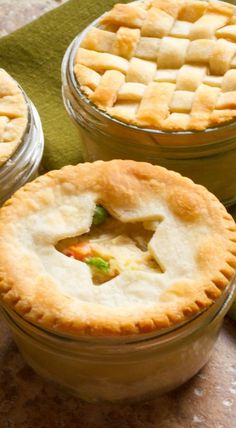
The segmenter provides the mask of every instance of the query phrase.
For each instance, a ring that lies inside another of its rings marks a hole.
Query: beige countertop
[[[0,0],[0,36],[6,35],[27,23],[35,19],[44,13],[66,2],[68,0]]]
[[[215,349],[209,362],[201,372],[185,385],[172,393],[150,402],[131,405],[113,405],[105,404],[101,405],[85,403],[69,395],[53,384],[44,380],[33,372],[24,362],[12,340],[11,335],[4,321],[0,321],[0,428],[124,428],[236,428],[236,324],[226,319]],[[65,2],[67,0],[0,0],[0,36],[6,35],[22,25],[36,18],[47,11]]]

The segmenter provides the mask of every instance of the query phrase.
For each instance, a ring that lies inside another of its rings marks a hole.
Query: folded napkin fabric
[[[70,0],[63,5],[44,15],[35,21],[7,36],[0,39],[0,68],[5,68],[20,84],[34,103],[41,117],[45,136],[45,151],[43,161],[43,167],[47,170],[56,169],[68,164],[76,164],[83,160],[79,133],[67,114],[62,101],[61,90],[61,63],[66,49],[75,36],[97,17],[112,7],[116,0]]]

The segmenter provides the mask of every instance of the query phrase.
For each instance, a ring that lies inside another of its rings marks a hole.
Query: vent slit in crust
[[[90,230],[86,233],[76,237],[64,239],[56,244],[55,248],[63,254],[89,266],[93,285],[101,285],[112,280],[126,270],[131,271],[135,271],[164,272],[163,268],[161,269],[155,257],[149,250],[149,244],[154,234],[154,228],[157,226],[151,222],[141,223],[122,223],[109,215],[97,224],[92,224]]]

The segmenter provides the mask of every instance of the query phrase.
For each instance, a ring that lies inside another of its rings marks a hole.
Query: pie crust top
[[[0,166],[4,164],[12,155],[21,142],[27,125],[28,113],[26,102],[23,94],[16,81],[4,70],[0,68]]]
[[[236,114],[236,8],[228,3],[219,1],[179,0],[146,0],[123,4],[116,4],[113,9],[102,16],[98,25],[89,29],[82,41],[74,59],[74,72],[81,89],[94,104],[118,120],[141,127],[170,131],[202,130],[222,124],[235,118]]]
[[[110,335],[120,335],[152,332],[178,324],[196,315],[216,301],[233,277],[236,266],[236,227],[234,221],[220,202],[203,187],[195,184],[189,179],[159,166],[131,161],[114,160],[107,162],[100,161],[65,167],[59,171],[51,172],[26,185],[11,198],[0,211],[0,293],[2,301],[27,319],[44,327],[71,334]],[[60,249],[61,243],[75,238],[80,240],[93,238],[103,254],[110,251],[112,260],[117,259],[121,271],[105,281],[93,282],[91,267],[86,263],[68,255]],[[96,205],[101,205],[109,214],[108,223],[113,222],[108,232],[103,225],[92,226]],[[146,248],[142,247],[141,240],[146,241]]]

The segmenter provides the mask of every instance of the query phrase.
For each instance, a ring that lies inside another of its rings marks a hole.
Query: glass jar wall
[[[67,388],[68,391],[87,401],[110,401],[108,402],[146,400],[170,391],[187,381],[201,369],[208,360],[218,335],[224,316],[232,303],[235,290],[235,284],[233,280],[217,302],[211,307],[195,318],[178,327],[162,331],[157,334],[115,338],[81,337],[64,336],[55,332],[45,330],[27,321],[5,306],[0,309],[11,330],[14,338],[25,359],[34,370],[45,377],[54,381]]]
[[[84,151],[85,160],[90,161],[99,160],[108,160],[116,158],[127,159],[133,159],[139,161],[145,161],[160,165],[180,173],[205,186],[219,198],[227,206],[232,205],[236,200],[236,122],[199,132],[166,132],[150,129],[145,129],[131,126],[112,118],[104,112],[95,107],[81,91],[74,74],[74,58],[81,41],[90,28],[97,25],[100,19],[95,21],[82,33],[76,38],[68,48],[62,64],[62,88],[64,103],[69,114],[78,127],[79,132],[78,139],[82,140]]]
[[[20,144],[16,151],[12,155],[9,160],[0,167],[0,206],[19,188],[29,181],[33,179],[37,176],[39,166],[42,158],[44,145],[44,139],[42,127],[39,115],[34,105],[24,92],[22,91],[26,100],[28,111],[28,122],[27,127]]]

